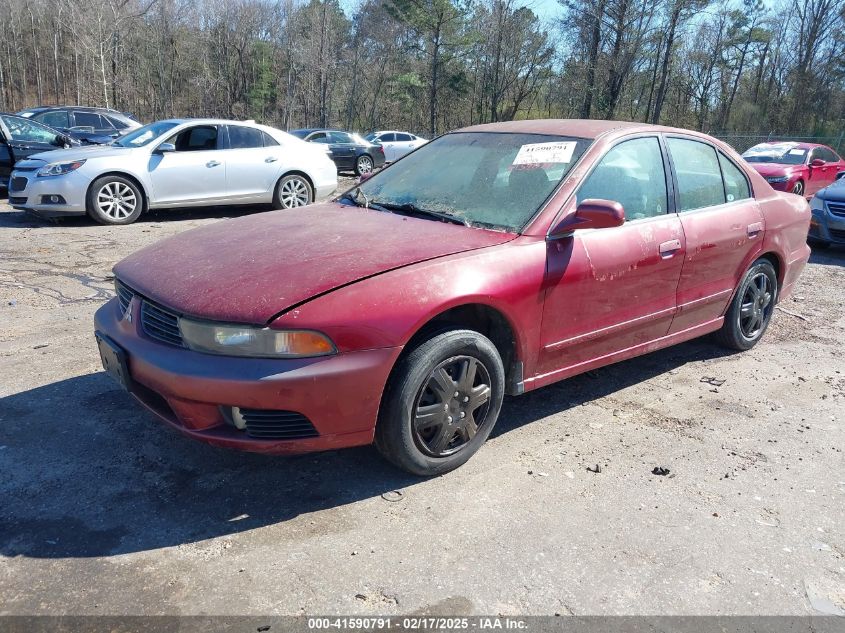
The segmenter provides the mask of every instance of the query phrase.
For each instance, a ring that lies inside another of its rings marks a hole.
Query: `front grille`
[[[22,205],[26,204],[28,198],[24,197],[11,197],[11,195],[8,199],[9,204],[13,206],[18,205]]]
[[[13,177],[10,182],[10,191],[21,191],[25,190],[28,183],[28,178],[24,177]]]
[[[271,439],[290,440],[317,437],[319,434],[309,420],[301,414],[296,412],[279,410],[245,409],[235,409],[243,419],[247,435],[257,439]]]
[[[133,291],[119,281],[115,279],[115,288],[120,307],[120,313],[122,317],[124,315],[134,295]]]
[[[838,240],[845,240],[845,230],[841,230],[829,228],[829,232],[832,237]]]
[[[143,330],[149,337],[162,342],[177,346],[183,346],[183,342],[178,322],[178,316],[153,303],[146,299],[143,299],[141,309],[141,323]]]
[[[845,202],[828,202],[827,205],[830,212],[834,215],[841,217],[845,217]]]

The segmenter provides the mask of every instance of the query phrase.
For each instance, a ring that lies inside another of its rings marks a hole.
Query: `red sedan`
[[[845,162],[829,147],[817,144],[792,142],[770,142],[756,145],[743,153],[742,157],[776,190],[790,192],[810,199],[820,190],[834,182],[838,173],[845,170]]]
[[[248,216],[189,231],[143,249],[115,265],[117,296],[97,312],[94,324],[104,366],[144,405],[184,435],[215,445],[267,453],[297,453],[374,443],[389,460],[414,474],[441,474],[464,463],[488,437],[497,419],[504,395],[522,394],[579,373],[707,334],[736,350],[750,349],[763,337],[777,302],[789,294],[808,258],[809,206],[802,198],[776,192],[728,146],[701,133],[621,122],[546,120],[479,125],[439,137],[330,203],[294,210]]]

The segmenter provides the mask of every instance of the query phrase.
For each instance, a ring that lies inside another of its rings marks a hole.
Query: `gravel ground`
[[[507,401],[494,435],[478,455],[458,471],[430,481],[411,478],[387,466],[370,447],[294,458],[266,457],[211,448],[169,433],[103,374],[92,335],[92,312],[113,294],[110,267],[129,252],[166,236],[246,211],[218,210],[155,213],[128,227],[100,227],[78,218],[51,224],[14,211],[0,201],[0,559],[0,614],[533,614],[845,614],[845,460],[843,456],[845,250],[815,253],[793,298],[780,307],[764,342],[746,354],[728,354],[703,339],[609,367]],[[668,476],[652,475],[654,467],[669,468]]]

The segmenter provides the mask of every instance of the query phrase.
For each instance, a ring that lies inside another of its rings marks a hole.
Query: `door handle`
[[[681,249],[681,243],[679,239],[674,239],[661,243],[659,246],[659,250],[661,257],[667,258],[673,256],[677,251]]]
[[[763,229],[763,225],[761,221],[747,225],[747,235],[752,238],[756,237]]]
[[[272,163],[277,161],[278,159],[274,157],[269,157],[265,159],[265,163]]]
[[[220,165],[221,164],[217,161],[212,160],[207,163],[206,162],[206,166],[210,168],[215,167]]]

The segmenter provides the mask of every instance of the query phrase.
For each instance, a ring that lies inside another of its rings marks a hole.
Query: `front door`
[[[55,150],[63,147],[62,143],[58,140],[56,131],[46,126],[22,117],[4,115],[0,115],[1,128],[4,133],[7,145],[7,151],[10,155],[12,164],[38,153]]]
[[[196,204],[209,203],[227,197],[225,152],[220,149],[220,127],[215,125],[196,125],[182,130],[165,141],[174,145],[177,151],[151,154],[149,167],[154,199],[157,205],[177,206],[181,204]]]
[[[589,198],[613,200],[624,205],[626,222],[618,228],[576,231],[571,236],[548,242],[546,292],[543,312],[539,374],[553,380],[577,373],[618,353],[666,336],[676,308],[676,293],[685,251],[685,243],[680,221],[669,205],[666,164],[659,139],[654,135],[622,141],[609,150],[575,194],[578,202]]]
[[[761,248],[765,229],[763,216],[751,193],[747,177],[734,163],[710,144],[692,138],[670,137],[665,140],[671,156],[677,184],[677,206],[686,239],[686,250],[678,293],[678,313],[671,326],[671,332],[676,333],[721,318],[742,275]]]

